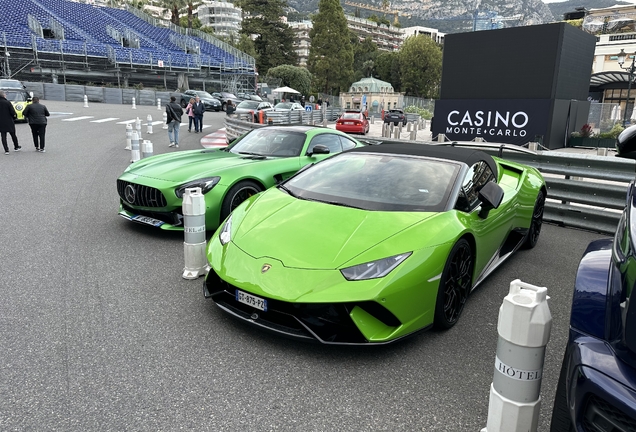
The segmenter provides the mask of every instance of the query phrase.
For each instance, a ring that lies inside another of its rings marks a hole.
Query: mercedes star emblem
[[[134,187],[130,184],[126,186],[124,193],[126,201],[131,204],[134,204],[136,192]]]

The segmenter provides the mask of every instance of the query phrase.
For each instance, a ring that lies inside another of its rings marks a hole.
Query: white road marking
[[[97,120],[93,120],[90,122],[95,123],[102,123],[110,121],[118,120],[120,118],[106,118],[104,119]]]
[[[115,123],[117,124],[128,124],[136,122],[136,119],[133,119],[131,120],[124,121],[120,122]]]
[[[94,116],[82,116],[78,117],[65,119],[62,119],[62,121],[75,121],[87,119],[94,118]]]

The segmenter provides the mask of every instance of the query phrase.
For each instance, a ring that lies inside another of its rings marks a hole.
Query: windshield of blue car
[[[229,148],[228,151],[235,154],[254,155],[270,157],[291,157],[300,155],[305,141],[305,134],[301,132],[266,128],[256,129],[247,134]]]
[[[5,90],[6,98],[8,100],[14,102],[23,102],[27,100],[28,96],[28,94],[22,91],[17,91]]]
[[[349,206],[367,210],[388,211],[407,211],[438,212],[446,209],[448,200],[460,169],[460,164],[437,159],[399,155],[354,152],[340,154],[325,160],[291,178],[284,185],[293,195],[302,199]]]
[[[214,97],[207,92],[201,91],[197,91],[196,93],[200,98],[204,98],[211,99]]]

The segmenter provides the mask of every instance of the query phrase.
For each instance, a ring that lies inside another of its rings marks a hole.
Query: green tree
[[[379,79],[391,83],[395,91],[400,91],[401,84],[400,73],[400,61],[398,52],[386,52],[386,51],[378,54],[374,64],[376,73]]]
[[[401,83],[401,90],[408,95],[419,97],[433,98],[437,96],[439,85],[441,79],[442,59],[442,52],[440,46],[431,39],[423,35],[407,37],[399,52],[399,60]]]
[[[312,75],[306,68],[289,65],[282,65],[271,69],[267,72],[267,76],[281,79],[282,86],[288,86],[298,91],[304,95],[309,95],[311,90]]]
[[[188,16],[181,16],[179,20],[180,24],[181,27],[195,29],[201,30],[203,31],[201,22],[200,21],[198,17],[192,17],[192,19],[189,23],[188,18]]]
[[[180,10],[187,6],[186,0],[160,0],[160,6],[167,10],[171,12],[171,20],[170,18],[171,23],[178,26],[180,23]]]
[[[353,81],[357,81],[364,77],[369,77],[374,71],[372,67],[369,71],[367,62],[371,61],[373,66],[375,64],[375,60],[378,55],[378,50],[377,46],[370,37],[365,38],[362,42],[360,42],[358,36],[352,33],[351,36],[351,42],[353,47],[354,55],[353,68],[354,72]],[[367,67],[365,67],[365,63],[367,63]]]
[[[279,18],[284,15],[284,10],[287,6],[286,1],[282,0],[239,0],[234,3],[243,9],[244,17],[240,33],[253,39],[257,70],[266,71],[274,67],[284,64],[297,64],[298,58],[293,46],[294,34],[291,28]]]
[[[313,27],[309,34],[311,42],[307,64],[308,69],[314,76],[315,84],[317,88],[326,93],[339,92],[341,88],[348,88],[352,81],[353,73],[353,49],[351,45],[350,36],[345,15],[339,0],[319,0],[319,12],[312,17]]]

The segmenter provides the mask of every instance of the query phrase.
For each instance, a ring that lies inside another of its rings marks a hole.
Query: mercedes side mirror
[[[307,152],[307,155],[310,156],[317,154],[329,154],[330,152],[329,148],[324,145],[318,144],[313,147],[313,149]]]

